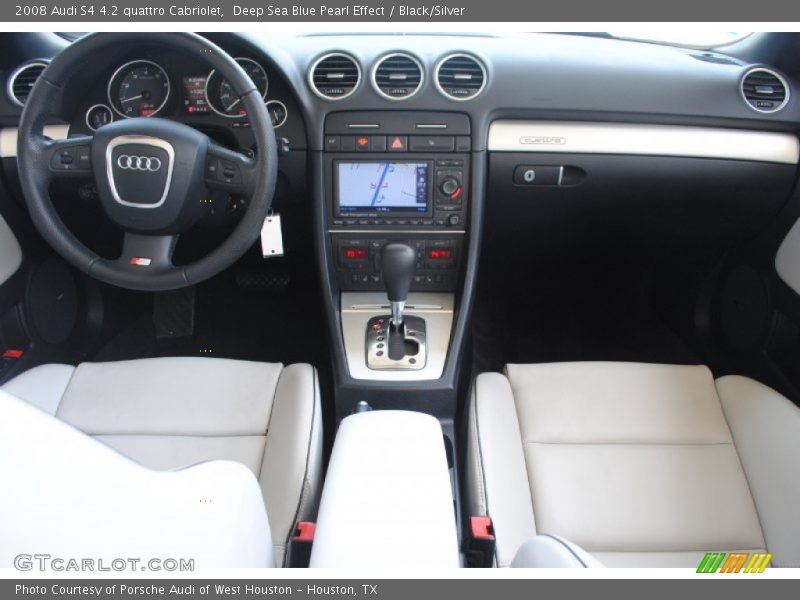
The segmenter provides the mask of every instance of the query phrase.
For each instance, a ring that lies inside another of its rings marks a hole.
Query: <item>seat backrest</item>
[[[211,461],[174,471],[153,471],[137,464],[112,449],[38,409],[0,390],[0,567],[13,567],[16,556],[46,552],[54,558],[82,558],[109,561],[116,559],[140,559],[140,570],[150,559],[184,561],[185,568],[270,567],[275,565],[269,526],[260,488],[252,472],[241,464],[229,461]]]

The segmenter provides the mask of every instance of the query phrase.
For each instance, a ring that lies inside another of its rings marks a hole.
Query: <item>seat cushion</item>
[[[555,534],[579,545],[609,566],[696,566],[707,551],[774,551],[774,564],[794,561],[799,538],[770,533],[760,512],[781,513],[783,522],[800,498],[797,473],[787,475],[794,483],[780,482],[786,478],[765,467],[767,461],[776,461],[783,451],[795,451],[800,431],[800,411],[783,397],[751,380],[716,383],[707,367],[613,363],[564,363],[535,365],[508,365],[505,374],[482,374],[474,384],[470,414],[467,473],[468,507],[471,513],[492,516],[497,537],[497,565],[507,566],[525,540],[537,534]],[[762,421],[783,420],[781,427],[795,431],[780,451],[762,452],[749,450],[772,444],[766,424],[756,432],[741,403],[763,415]],[[796,518],[788,530],[796,534]]]
[[[45,365],[26,372],[4,386],[4,390],[39,407],[149,468],[167,470],[215,459],[235,460],[247,466],[259,479],[269,515],[276,559],[281,564],[296,520],[309,518],[315,510],[321,466],[321,415],[316,371],[309,365],[299,364],[286,367],[279,364],[204,358],[159,358],[107,363],[85,363],[75,368],[64,365]]]
[[[46,547],[49,555],[57,557],[86,557],[109,565],[121,557],[140,557],[144,569],[151,558],[194,561],[194,568],[275,567],[269,524],[259,484],[251,472],[239,463],[217,460],[167,472],[149,470],[52,416],[0,390],[0,471],[4,480],[0,500],[0,567],[12,568],[19,553]]]

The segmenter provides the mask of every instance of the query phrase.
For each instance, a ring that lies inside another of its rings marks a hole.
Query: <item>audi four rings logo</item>
[[[161,160],[157,157],[137,156],[124,154],[119,156],[116,162],[118,167],[124,170],[133,170],[155,172],[161,168],[162,164]]]

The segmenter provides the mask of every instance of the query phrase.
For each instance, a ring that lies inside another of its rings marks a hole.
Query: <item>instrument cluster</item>
[[[199,65],[195,68],[185,67],[181,73],[172,72],[154,60],[139,58],[122,63],[114,70],[106,86],[106,102],[93,103],[85,112],[85,124],[93,132],[105,125],[121,118],[166,116],[169,108],[173,115],[195,116],[214,115],[231,120],[234,127],[247,126],[246,113],[239,98],[228,81],[214,70],[206,71]],[[239,56],[236,60],[252,80],[265,102],[274,127],[279,128],[285,123],[289,115],[286,103],[276,99],[268,99],[270,83],[266,69],[255,59]]]

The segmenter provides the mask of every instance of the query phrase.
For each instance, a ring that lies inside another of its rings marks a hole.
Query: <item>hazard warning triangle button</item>
[[[387,149],[392,152],[405,152],[407,149],[407,136],[389,136],[388,140]]]

